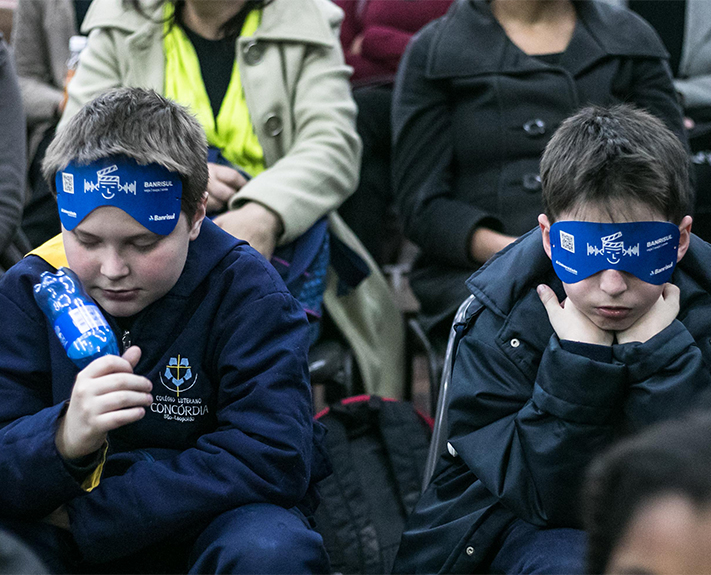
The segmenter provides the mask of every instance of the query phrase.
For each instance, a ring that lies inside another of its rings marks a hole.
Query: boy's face
[[[656,285],[645,282],[630,273],[613,269],[601,271],[578,282],[570,284],[563,283],[567,297],[591,322],[604,331],[623,331],[627,329],[648,312],[661,296],[665,285]],[[643,204],[636,204],[626,207],[623,216],[615,219],[615,223],[642,221],[665,221],[667,219]],[[593,206],[588,206],[571,213],[560,214],[559,221],[572,220],[606,223],[614,222],[608,213]],[[679,227],[681,234],[677,260],[681,260],[689,246],[691,223],[691,218],[686,216]],[[546,253],[551,257],[550,236],[550,223],[546,215],[540,215],[539,222],[543,235],[543,243]]]
[[[699,506],[685,496],[670,493],[661,495],[646,502],[635,512],[620,539],[611,553],[609,561],[605,573],[630,574],[670,575],[683,573],[706,574],[711,573],[711,513],[707,506]]]
[[[116,317],[126,317],[134,315],[167,293],[177,282],[186,261],[189,243],[198,237],[205,213],[204,202],[191,222],[182,211],[176,226],[169,235],[163,236],[151,232],[122,210],[112,206],[99,207],[90,213],[71,232],[62,227],[64,247],[70,268],[76,272],[91,297],[109,314]]]

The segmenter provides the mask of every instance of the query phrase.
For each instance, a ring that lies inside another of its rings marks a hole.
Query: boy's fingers
[[[99,411],[103,414],[128,408],[139,407],[146,407],[152,404],[153,399],[150,394],[136,391],[121,390],[101,396]]]
[[[540,284],[537,288],[537,292],[540,299],[547,311],[561,307],[557,297],[554,291],[548,286],[544,284]]]
[[[97,416],[96,420],[99,427],[103,432],[107,432],[139,420],[145,416],[145,407],[134,407],[110,412]]]
[[[123,390],[127,390],[148,393],[152,392],[152,382],[145,377],[132,374],[114,374],[95,379],[92,383],[93,391],[92,395],[97,396],[119,391]]]
[[[121,357],[127,361],[128,361],[133,370],[139,361],[142,353],[141,349],[135,345],[128,348]]]
[[[105,355],[93,361],[79,373],[81,375],[92,378],[96,378],[114,373],[133,373],[133,366],[124,358],[113,355]]]

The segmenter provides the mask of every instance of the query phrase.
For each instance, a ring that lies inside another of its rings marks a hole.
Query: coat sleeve
[[[45,516],[70,499],[84,491],[67,470],[54,442],[59,418],[63,412],[64,402],[54,405],[51,389],[52,383],[48,346],[50,332],[43,315],[32,299],[32,284],[28,275],[19,276],[17,269],[25,264],[21,262],[0,280],[0,334],[0,390],[3,398],[0,407],[0,516],[34,520]],[[58,340],[54,343],[61,348]]]
[[[26,128],[17,77],[5,42],[0,39],[0,257],[11,244],[20,226],[23,211],[26,165]]]
[[[341,11],[334,6],[329,6],[329,10],[338,10],[329,20],[334,40],[332,47],[311,45],[306,47],[306,52],[291,101],[294,124],[293,144],[278,161],[249,182],[230,199],[230,208],[237,208],[246,201],[254,201],[263,204],[278,214],[284,225],[284,231],[279,244],[285,244],[299,237],[323,216],[336,209],[355,191],[358,182],[362,145],[355,128],[356,106],[352,98],[349,80],[352,69],[345,65],[342,49],[338,40]]]
[[[449,408],[450,442],[474,474],[503,505],[523,520],[541,526],[577,526],[576,508],[579,483],[584,469],[594,454],[611,441],[614,409],[620,403],[625,377],[625,367],[620,364],[599,362],[564,350],[554,334],[542,355],[535,381],[531,381],[499,347],[486,341],[486,334],[476,329],[462,340],[455,364]]]
[[[542,355],[534,381],[530,381],[516,363],[498,346],[487,342],[487,332],[477,329],[463,339],[455,366],[450,407],[450,441],[468,466],[490,492],[521,519],[540,526],[579,526],[579,492],[585,468],[594,456],[610,444],[623,428],[638,428],[680,413],[697,402],[709,385],[709,375],[692,337],[678,321],[647,343],[613,346],[612,362],[597,361],[583,355],[566,351],[554,334]]]
[[[626,427],[633,432],[648,425],[662,420],[681,416],[685,412],[699,405],[700,398],[711,389],[711,374],[693,337],[679,320],[675,320],[670,326],[645,343],[631,343],[613,347],[616,359],[628,366],[629,380],[629,391],[625,403],[625,415]]]
[[[104,478],[93,491],[75,499],[67,506],[73,535],[84,557],[90,561],[102,561],[133,552],[172,535],[180,535],[202,528],[221,513],[249,503],[269,503],[288,508],[297,504],[304,496],[310,483],[313,431],[307,361],[308,345],[307,320],[299,305],[287,292],[276,292],[250,301],[239,301],[237,296],[226,298],[222,304],[215,328],[218,344],[210,373],[220,378],[216,412],[216,428],[200,437],[194,446],[164,460],[137,462],[122,475]],[[232,280],[237,285],[245,279],[237,274]]]
[[[435,22],[415,36],[405,52],[399,66],[393,96],[392,118],[393,138],[392,161],[393,188],[406,235],[418,245],[426,249],[428,255],[450,264],[470,267],[473,263],[469,247],[471,236],[475,228],[480,225],[499,227],[493,215],[471,204],[455,199],[451,187],[453,176],[451,167],[454,161],[449,94],[447,81],[427,79],[426,74],[427,58]]]
[[[628,87],[624,100],[646,110],[662,120],[669,129],[673,131],[684,145],[688,147],[688,141],[683,122],[683,112],[677,98],[669,66],[667,60],[656,58],[631,58],[623,61],[620,71],[617,76],[617,81],[623,81]],[[613,85],[613,95],[617,95],[618,85]]]
[[[12,42],[24,107],[30,126],[39,122],[54,120],[57,116],[57,109],[63,97],[63,87],[54,84],[49,48],[43,24],[49,4],[46,0],[20,0],[14,16]],[[58,32],[66,27],[66,22],[55,22]],[[68,35],[65,42],[69,43]]]
[[[125,70],[121,70],[116,54],[119,49],[126,49],[125,44],[119,45],[120,34],[115,34],[112,30],[105,28],[95,28],[90,32],[87,45],[81,54],[79,65],[72,80],[68,86],[68,100],[57,129],[61,130],[68,122],[81,108],[85,104],[100,94],[112,89],[124,86]]]
[[[679,78],[674,81],[675,89],[682,95],[684,107],[688,110],[703,109],[711,107],[711,74],[704,74],[686,78]]]

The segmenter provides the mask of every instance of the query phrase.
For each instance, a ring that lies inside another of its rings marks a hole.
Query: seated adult
[[[366,268],[351,274],[327,274],[325,265],[312,271],[310,289],[323,299],[331,317],[354,350],[367,391],[400,396],[403,376],[403,325],[385,281],[366,251],[334,210],[353,192],[357,179],[361,145],[354,126],[356,108],[350,95],[349,74],[337,37],[342,12],[328,0],[258,0],[150,2],[111,0],[97,0],[92,4],[82,28],[90,38],[69,88],[69,98],[59,131],[83,103],[110,88],[120,86],[146,86],[189,107],[204,128],[213,153],[210,168],[208,211],[220,213],[213,220],[224,230],[248,242],[269,260],[281,247],[291,245],[326,217],[331,234],[331,260],[336,267],[365,261]],[[314,253],[322,257],[324,241],[318,240]],[[320,309],[307,310],[317,319]]]
[[[422,250],[409,281],[420,302],[424,327],[436,333],[439,325],[447,331],[456,308],[469,295],[464,280],[495,253],[535,226],[542,209],[538,158],[560,122],[585,104],[631,103],[660,117],[674,132],[684,139],[682,116],[668,69],[666,50],[651,27],[626,9],[595,2],[516,0],[473,0],[454,3],[446,16],[428,25],[413,39],[400,64],[393,100],[393,185],[406,233]]]
[[[64,84],[67,77],[67,64],[70,58],[69,41],[77,33],[91,0],[18,0],[13,25],[12,43],[27,124],[28,142],[28,197],[23,215],[22,228],[34,248],[60,232],[60,227],[55,200],[41,175],[41,163],[46,149],[54,136],[54,132],[64,107]]]
[[[352,85],[354,98],[358,107],[357,130],[363,141],[363,156],[359,184],[356,191],[339,209],[340,214],[379,264],[391,263],[397,255],[401,233],[393,212],[393,197],[390,173],[391,123],[391,109],[393,82],[401,56],[412,36],[428,22],[443,15],[449,7],[451,0],[333,0],[345,11],[340,36],[346,63],[353,67]]]
[[[687,128],[693,163],[696,187],[695,232],[707,241],[711,241],[711,4],[703,1],[685,0],[660,0],[653,2],[642,0],[629,0],[628,6],[643,17],[656,29],[670,54],[670,66],[674,79],[674,85],[685,115],[684,123]]]
[[[0,275],[11,266],[22,258],[29,246],[20,229],[24,196],[25,176],[25,126],[20,93],[16,76],[7,45],[0,34]]]
[[[596,460],[589,469],[584,501],[588,534],[587,573],[644,573],[652,575],[711,572],[711,444],[708,440],[711,433],[711,414],[698,413],[679,420],[670,421],[650,429],[617,445]]]

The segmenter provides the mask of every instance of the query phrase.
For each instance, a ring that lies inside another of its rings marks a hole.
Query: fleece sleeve
[[[49,348],[54,345],[61,351],[59,342],[47,327],[44,317],[33,301],[31,276],[18,273],[32,258],[27,258],[11,269],[0,281],[0,392],[3,399],[0,405],[0,517],[14,517],[29,520],[44,517],[65,502],[84,491],[68,471],[55,445],[55,437],[59,418],[64,408],[64,401],[55,403],[51,387]],[[73,369],[67,359],[67,369]]]

